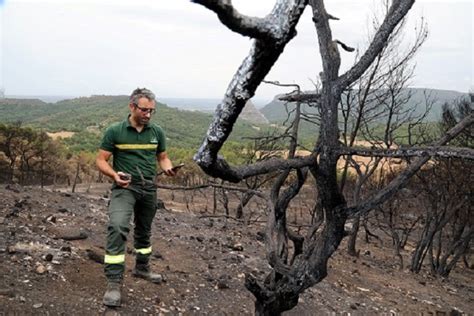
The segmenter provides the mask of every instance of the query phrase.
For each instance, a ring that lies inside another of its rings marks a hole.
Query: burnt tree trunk
[[[261,282],[250,274],[246,275],[245,286],[256,297],[255,310],[256,315],[277,315],[296,306],[300,293],[326,278],[329,259],[338,248],[344,236],[344,226],[348,218],[364,214],[389,199],[428,161],[430,156],[442,151],[437,147],[426,155],[426,151],[415,151],[409,154],[420,157],[396,178],[372,197],[348,208],[337,181],[337,160],[346,151],[339,143],[338,116],[338,105],[343,91],[366,71],[386,44],[394,30],[413,5],[414,0],[397,0],[392,2],[384,19],[367,50],[356,64],[343,75],[339,75],[340,57],[337,46],[348,47],[337,40],[333,40],[329,23],[333,16],[327,13],[322,0],[277,0],[272,12],[263,18],[255,18],[242,15],[234,9],[231,1],[193,0],[218,14],[219,20],[230,29],[253,39],[250,52],[237,71],[228,87],[224,98],[218,106],[205,138],[194,158],[203,171],[209,175],[233,182],[238,182],[253,176],[278,171],[283,174],[276,182],[281,182],[292,170],[296,170],[298,179],[284,191],[272,190],[272,207],[267,224],[267,258],[272,268],[266,279]],[[318,38],[323,67],[321,74],[322,88],[318,97],[321,120],[318,139],[310,156],[285,159],[272,159],[249,165],[232,167],[218,154],[231,132],[234,124],[248,99],[253,96],[258,86],[269,72],[287,44],[296,34],[296,26],[308,2],[311,5]],[[292,196],[297,194],[304,180],[308,167],[315,176],[318,193],[318,202],[324,215],[322,221],[315,221],[305,236],[298,236],[286,227],[286,211]],[[474,118],[470,118],[458,126],[433,145],[441,147],[468,124],[472,124]],[[287,245],[290,239],[297,249],[290,259]],[[407,151],[390,153],[405,156]],[[357,154],[355,149],[351,154]]]
[[[254,195],[254,193],[250,192],[245,192],[240,200],[240,202],[236,209],[236,218],[241,219],[243,216],[243,210],[246,205],[247,205]]]
[[[404,268],[404,262],[403,257],[401,253],[401,241],[398,233],[393,229],[392,232],[393,247],[394,251],[394,255],[399,261],[399,269],[401,272]]]
[[[360,216],[357,216],[354,220],[353,224],[348,240],[348,246],[347,251],[349,255],[357,257],[359,255],[359,251],[357,251],[356,247],[356,243],[359,230],[360,226]]]
[[[72,189],[72,193],[74,193],[76,189],[76,186],[79,180],[80,166],[80,162],[78,161],[76,166],[76,170],[73,184]]]

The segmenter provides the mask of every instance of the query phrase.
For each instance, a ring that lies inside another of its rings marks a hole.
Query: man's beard
[[[150,119],[148,118],[139,118],[139,120],[140,124],[145,125],[149,123]]]

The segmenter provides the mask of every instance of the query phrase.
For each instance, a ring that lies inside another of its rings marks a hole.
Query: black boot
[[[151,272],[149,264],[147,264],[137,263],[134,270],[133,269],[132,275],[136,277],[142,278],[149,281],[159,284],[159,283],[163,282],[163,276],[160,274],[155,273]]]
[[[109,280],[107,284],[107,289],[104,295],[103,300],[103,304],[110,307],[119,307],[121,304],[121,294],[122,282],[120,281],[111,281]]]

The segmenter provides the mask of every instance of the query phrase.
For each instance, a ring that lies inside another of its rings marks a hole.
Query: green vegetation
[[[124,120],[129,112],[127,105],[128,101],[128,96],[92,96],[60,101],[56,103],[45,103],[38,100],[0,99],[0,123],[7,123],[21,122],[23,126],[46,132],[70,131],[75,133],[73,137],[60,140],[72,153],[87,152],[96,152],[104,130],[113,122]],[[169,107],[164,104],[158,103],[157,112],[151,120],[158,124],[165,130],[168,140],[169,151],[174,151],[181,156],[192,157],[200,144],[212,119],[212,115],[195,111],[184,111]],[[236,125],[229,141],[237,144],[249,137],[255,137],[262,133],[266,133],[272,128],[267,125],[258,125],[240,120]],[[227,149],[224,154],[230,156],[239,156]]]
[[[66,131],[75,132],[73,137],[60,140],[73,155],[82,152],[95,152],[100,142],[104,129],[112,123],[125,119],[129,111],[127,106],[128,96],[98,96],[76,98],[55,103],[47,103],[33,99],[0,99],[0,123],[10,124],[21,122],[22,126],[45,132],[55,132]],[[168,107],[164,104],[159,103],[152,121],[162,126],[167,135],[169,150],[175,153],[184,160],[189,159],[194,155],[204,136],[212,119],[211,114],[194,111],[186,111]],[[281,125],[287,117],[285,107],[282,102],[274,100],[262,110],[266,117],[278,126],[262,124],[258,125],[239,119],[236,124],[229,140],[229,144],[224,147],[222,152],[231,162],[237,162],[242,144],[252,142],[248,138],[264,135],[279,134],[283,131]],[[303,120],[300,125],[300,145],[311,149],[318,134],[318,126]],[[436,91],[432,93],[440,100],[459,98],[464,94],[447,91]],[[397,131],[397,143],[406,144],[408,125]],[[422,89],[413,89],[416,103],[427,92]],[[431,136],[437,129],[436,124],[426,123],[424,126]],[[374,124],[373,133],[383,139],[383,128]],[[302,109],[302,113],[317,113],[317,108],[304,105]],[[289,105],[289,110],[295,106]],[[434,112],[439,112],[436,108]]]
[[[0,123],[0,182],[10,182],[17,181],[22,184],[27,183],[39,183],[43,184],[54,181],[58,177],[64,177],[66,168],[65,166],[66,162],[64,158],[64,148],[59,144],[46,135],[46,133],[27,127],[22,127],[18,124],[6,125]]]
[[[75,134],[71,137],[62,139],[61,141],[68,149],[74,153],[83,152],[94,152],[96,151],[101,140],[101,136],[99,133],[95,133],[86,131],[82,131]]]

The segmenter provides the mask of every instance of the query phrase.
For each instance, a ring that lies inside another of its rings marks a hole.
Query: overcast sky
[[[250,46],[250,40],[230,31],[220,23],[215,14],[201,6],[185,0],[0,0],[0,85],[8,95],[61,95],[128,94],[139,85],[149,87],[162,97],[221,98],[238,66],[246,56]],[[411,22],[406,30],[408,36],[413,33],[413,21],[424,15],[431,34],[416,58],[417,68],[413,86],[454,90],[466,92],[473,87],[473,0],[418,0],[410,13]],[[321,69],[316,36],[309,8],[307,8],[297,28],[298,36],[290,42],[266,79],[299,84],[305,89],[311,89],[312,83]],[[334,37],[354,47],[362,47],[367,36],[367,25],[375,4],[382,0],[332,0],[326,2],[330,13],[341,19],[331,23]],[[271,10],[275,0],[233,0],[234,5],[241,13],[262,17]],[[257,91],[256,98],[271,99],[275,94],[285,92],[278,88],[262,84]],[[347,69],[353,61],[353,54],[343,52],[341,72]]]

